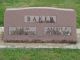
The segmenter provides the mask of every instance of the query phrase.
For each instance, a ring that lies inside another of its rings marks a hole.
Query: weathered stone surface
[[[24,42],[22,41],[27,42],[59,42],[63,43],[65,42],[69,42],[73,43],[76,42],[76,15],[74,10],[72,9],[62,9],[58,8],[44,7],[34,7],[32,8],[18,8],[14,9],[16,8],[11,9],[10,7],[10,9],[6,9],[4,19],[4,40],[7,41],[17,41],[15,42],[19,41]]]

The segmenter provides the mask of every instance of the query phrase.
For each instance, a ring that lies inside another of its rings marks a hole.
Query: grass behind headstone
[[[5,8],[9,8],[20,7],[54,7],[67,8],[71,8],[75,9],[77,16],[77,24],[76,24],[79,29],[80,27],[80,0],[0,0],[0,26],[3,26],[3,19],[4,21],[3,17],[4,19],[4,14]]]

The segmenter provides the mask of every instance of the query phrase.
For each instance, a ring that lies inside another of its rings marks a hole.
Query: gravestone
[[[17,42],[64,42],[68,43],[66,42],[72,43],[76,42],[76,18],[75,11],[72,9],[63,9],[59,8],[45,7],[29,7],[27,8],[10,8],[6,9],[4,19],[4,41]]]

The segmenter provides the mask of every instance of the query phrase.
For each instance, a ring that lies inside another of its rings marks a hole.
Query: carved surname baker
[[[44,23],[55,23],[56,21],[56,16],[25,16],[24,18],[24,22],[31,22]]]

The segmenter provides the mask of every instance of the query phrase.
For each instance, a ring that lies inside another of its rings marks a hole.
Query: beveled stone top
[[[19,10],[30,9],[52,9],[59,10],[70,11],[74,11],[74,9],[71,9],[61,8],[49,7],[26,7],[24,8],[8,8],[5,10]]]

